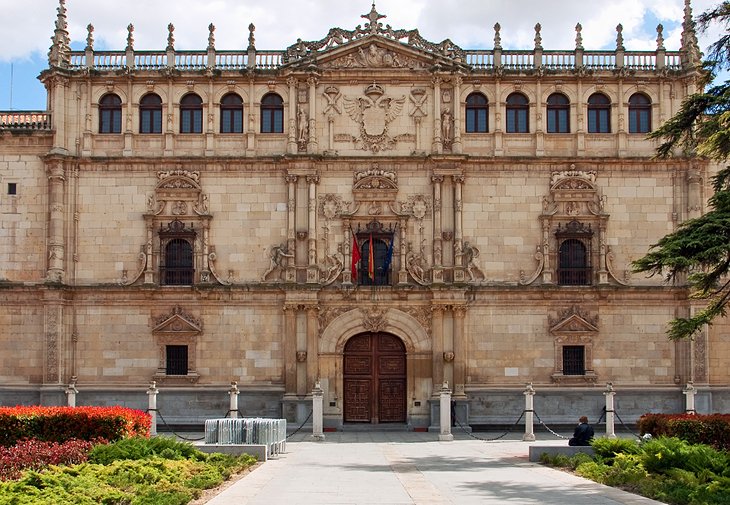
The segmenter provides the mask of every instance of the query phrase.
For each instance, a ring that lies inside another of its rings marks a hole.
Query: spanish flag
[[[373,239],[372,234],[370,234],[369,245],[368,268],[368,276],[371,281],[374,281],[374,274],[375,276],[374,267],[374,254]]]
[[[352,258],[351,261],[351,273],[353,281],[357,281],[358,265],[361,259],[361,254],[360,249],[357,242],[357,238],[353,232]]]

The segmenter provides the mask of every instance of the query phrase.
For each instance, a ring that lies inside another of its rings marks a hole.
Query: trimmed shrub
[[[89,462],[108,465],[117,460],[139,460],[157,456],[163,459],[172,460],[190,459],[203,462],[207,456],[195,448],[192,444],[178,441],[168,437],[157,437],[149,439],[141,437],[133,437],[120,440],[113,443],[94,447],[89,456]]]
[[[111,441],[133,436],[149,436],[151,417],[142,411],[121,407],[63,407],[19,406],[17,407],[0,407],[0,446],[13,446],[20,440],[28,438],[52,442],[63,442],[73,439],[88,440],[103,439]]]
[[[726,414],[701,415],[687,414],[645,414],[639,419],[638,426],[642,435],[648,433],[655,437],[662,436],[677,437],[692,443],[710,445],[719,449],[730,450],[730,415]]]
[[[88,454],[95,443],[90,441],[72,440],[63,443],[45,442],[31,439],[21,441],[13,447],[0,447],[0,480],[11,480],[19,478],[22,471],[27,469],[40,470],[50,465],[68,465],[81,463],[87,460]]]

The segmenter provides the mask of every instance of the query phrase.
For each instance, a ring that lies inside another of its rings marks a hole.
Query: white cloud
[[[655,26],[645,26],[646,15],[650,15],[669,27],[665,32],[665,43],[668,49],[678,49],[683,0],[618,0],[612,3],[581,0],[492,0],[380,0],[376,6],[378,11],[389,16],[382,21],[398,28],[418,28],[426,39],[437,41],[448,38],[464,48],[492,48],[495,22],[502,24],[502,43],[505,48],[528,49],[534,46],[534,25],[541,22],[543,45],[546,49],[572,49],[575,44],[575,23],[582,23],[583,45],[588,49],[613,48],[616,40],[615,25],[623,23],[625,44],[630,49],[654,49],[656,42]],[[69,0],[67,4],[70,35],[75,42],[83,44],[86,37],[86,24],[93,23],[97,49],[123,49],[126,43],[127,24],[134,23],[135,49],[165,49],[167,36],[167,23],[175,24],[176,48],[181,49],[203,49],[207,46],[208,24],[215,23],[216,47],[220,49],[244,49],[248,43],[248,24],[254,22],[257,49],[283,49],[298,39],[315,40],[324,37],[330,27],[350,29],[367,21],[359,17],[370,10],[370,3],[334,0],[303,0],[295,2],[283,0],[213,0],[206,2],[195,0],[127,0],[122,4],[106,0]],[[0,36],[0,61],[26,58],[33,52],[47,53],[56,15],[57,0],[0,0],[0,8],[4,21]],[[713,5],[719,0],[694,0],[693,7],[695,15]],[[718,35],[710,32],[701,43],[703,48]]]

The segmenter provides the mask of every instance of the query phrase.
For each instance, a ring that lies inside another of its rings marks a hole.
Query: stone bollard
[[[693,385],[693,381],[689,381],[682,393],[686,396],[686,414],[696,414],[695,405],[695,396],[697,391]]]
[[[615,394],[612,383],[608,382],[606,387],[606,391],[603,393],[606,398],[606,438],[616,438],[614,425],[615,421],[614,398]]]
[[[76,388],[77,377],[72,376],[69,384],[64,393],[67,395],[67,407],[76,407],[76,394],[79,392]]]
[[[312,393],[312,417],[313,415],[312,424],[312,438],[319,441],[324,440],[325,436],[323,432],[323,391],[321,387],[319,379],[315,384]]]
[[[157,402],[156,398],[159,391],[156,387],[156,381],[151,381],[149,387],[147,391],[148,399],[148,411],[151,417],[150,436],[157,436]]]
[[[229,389],[230,401],[229,412],[232,419],[236,419],[238,414],[238,400],[239,390],[237,387],[237,382],[232,380],[231,384],[231,388]]]
[[[534,419],[533,420],[534,413],[534,405],[533,401],[535,393],[532,383],[528,383],[523,393],[525,396],[525,433],[523,436],[523,441],[535,441],[534,428],[533,429]]]
[[[451,432],[451,391],[448,386],[448,382],[444,380],[440,393],[440,428],[439,441],[453,441],[453,436]]]

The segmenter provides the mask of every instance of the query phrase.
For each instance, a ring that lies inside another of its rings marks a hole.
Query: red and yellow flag
[[[358,264],[361,259],[361,254],[360,249],[357,242],[357,237],[353,234],[352,256],[351,263],[351,270],[352,280],[355,281],[357,280]]]
[[[368,276],[372,282],[374,280],[374,254],[373,239],[372,234],[370,234],[369,243],[368,269]]]

